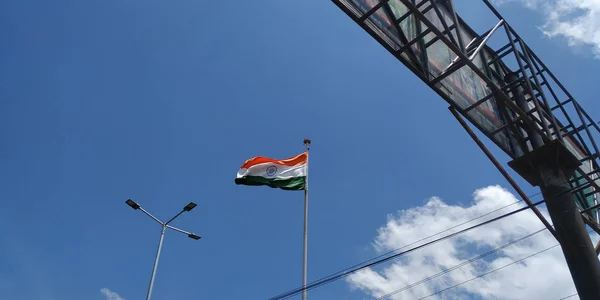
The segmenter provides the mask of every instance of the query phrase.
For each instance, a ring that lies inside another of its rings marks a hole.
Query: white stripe
[[[252,166],[249,168],[243,168],[239,170],[237,174],[237,179],[246,176],[258,176],[271,179],[288,179],[290,178],[306,176],[307,172],[306,168],[306,164],[303,164],[295,166],[288,166],[271,163],[263,163]],[[274,174],[267,174],[267,169],[271,172],[274,170],[269,168],[275,166],[276,170]]]

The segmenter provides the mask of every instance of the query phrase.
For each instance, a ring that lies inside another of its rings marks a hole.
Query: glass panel
[[[379,1],[377,0],[350,0],[354,5],[357,8],[364,14],[365,13],[375,6]]]
[[[595,205],[595,195],[590,195],[586,197],[585,195],[590,193],[594,191],[594,187],[589,187],[573,194],[576,196],[577,200],[578,207],[581,209],[586,209]],[[573,180],[578,179],[571,185],[575,188],[580,187],[585,185],[589,181],[584,177],[582,177],[582,173],[575,171],[575,175],[570,179]],[[595,209],[588,212],[589,215],[595,220],[596,213],[597,209]],[[583,164],[582,167],[587,165],[588,164]]]
[[[411,14],[400,23],[400,27],[406,36],[408,41],[413,40],[417,35],[414,16]],[[409,10],[403,3],[398,0],[390,0],[389,3],[390,10],[395,18],[397,20],[409,12]]]
[[[408,42],[412,40],[417,36],[414,20],[414,16],[410,15],[397,25],[397,20],[409,12],[408,8],[398,0],[391,0],[372,14],[368,19],[374,26],[366,22],[370,28],[380,36],[393,50],[399,50],[401,46],[405,45],[402,33]],[[356,10],[362,12],[361,15],[367,12],[380,2],[377,0],[349,0],[356,6]],[[405,52],[400,55],[410,64],[416,67],[415,63],[421,64],[416,62]],[[412,46],[413,50],[419,47],[418,42]]]

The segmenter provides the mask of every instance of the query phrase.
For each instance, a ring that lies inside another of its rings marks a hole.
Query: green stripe
[[[260,186],[266,185],[272,188],[279,188],[285,190],[305,190],[305,176],[286,179],[270,179],[258,176],[246,176],[244,177],[235,179],[235,183],[239,185]]]

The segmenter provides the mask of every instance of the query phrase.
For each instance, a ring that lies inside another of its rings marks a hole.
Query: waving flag
[[[258,156],[247,160],[239,169],[235,183],[239,185],[261,186],[264,185],[274,188],[279,188],[285,190],[304,190],[306,187],[307,163],[308,155],[306,151],[294,157],[281,160]]]

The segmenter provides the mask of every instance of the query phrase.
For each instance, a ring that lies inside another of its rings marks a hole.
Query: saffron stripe
[[[266,163],[270,163],[287,166],[294,166],[304,164],[307,162],[307,154],[308,153],[304,152],[291,158],[280,160],[259,156],[246,160],[244,164],[239,169],[246,169],[258,164]]]

